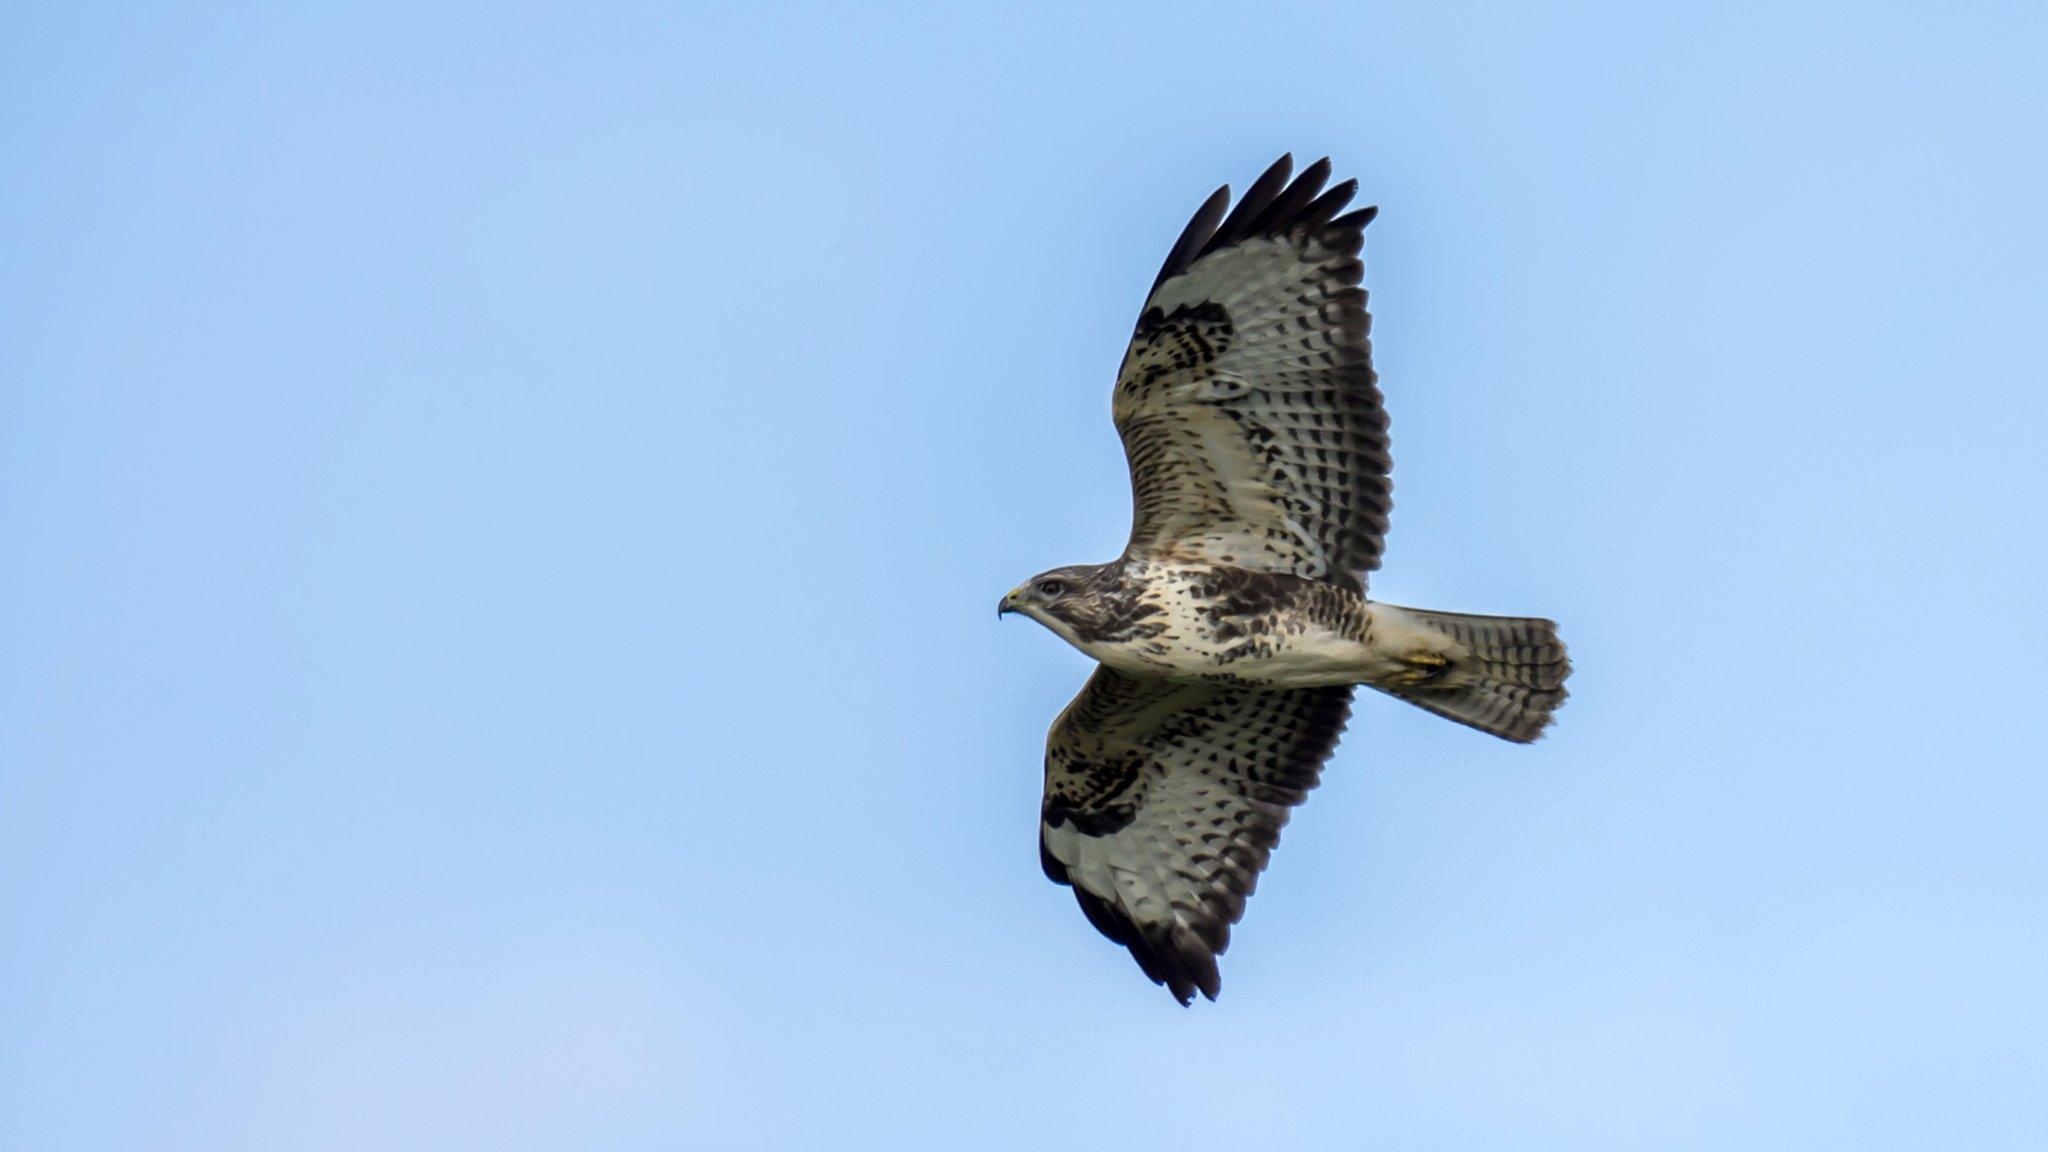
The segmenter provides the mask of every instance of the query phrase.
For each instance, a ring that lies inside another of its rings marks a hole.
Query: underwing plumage
[[[1173,246],[1141,311],[1113,391],[1113,418],[1126,450],[1135,507],[1130,542],[1114,562],[1049,570],[1009,593],[998,610],[1030,615],[1101,664],[1048,734],[1039,857],[1049,878],[1072,887],[1089,921],[1183,1003],[1218,994],[1221,955],[1290,814],[1314,786],[1348,719],[1354,686],[1368,685],[1458,722],[1518,743],[1537,739],[1563,701],[1570,661],[1550,621],[1412,610],[1366,599],[1366,575],[1379,567],[1391,504],[1388,422],[1371,361],[1361,247],[1376,208],[1346,212],[1356,181],[1325,188],[1331,165],[1322,159],[1291,179],[1291,157],[1282,156],[1232,208],[1227,187],[1209,197]]]

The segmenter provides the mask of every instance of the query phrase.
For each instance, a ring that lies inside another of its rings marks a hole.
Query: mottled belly
[[[1218,654],[1215,670],[1233,679],[1278,687],[1305,687],[1358,683],[1371,656],[1368,647],[1356,639],[1320,630],[1308,630],[1298,633],[1276,635],[1225,647]]]
[[[1105,645],[1089,653],[1113,668],[1131,674],[1243,682],[1280,687],[1306,687],[1357,683],[1364,679],[1374,661],[1366,643],[1322,629],[1280,630],[1244,634],[1227,625],[1221,628],[1189,628],[1139,645]]]

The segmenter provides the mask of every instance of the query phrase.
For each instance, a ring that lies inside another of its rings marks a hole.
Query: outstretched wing
[[[1049,732],[1040,836],[1041,862],[1049,879],[1072,886],[1083,910],[1097,930],[1130,950],[1145,974],[1188,1004],[1197,990],[1213,1000],[1221,986],[1216,957],[1222,953],[1293,806],[1305,800],[1349,717],[1351,687],[1264,690],[1244,685],[1130,677],[1101,666]]]
[[[1338,216],[1355,192],[1355,180],[1322,191],[1330,163],[1320,160],[1290,183],[1291,157],[1282,156],[1224,218],[1229,188],[1219,189],[1197,213],[1173,248],[1144,307],[1117,381],[1112,412],[1127,453],[1134,493],[1134,523],[1127,554],[1196,560],[1322,579],[1362,592],[1365,574],[1378,566],[1391,503],[1387,422],[1371,363],[1360,247],[1373,207]]]

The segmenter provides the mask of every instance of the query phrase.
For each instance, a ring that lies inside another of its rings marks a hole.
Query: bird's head
[[[1128,604],[1117,564],[1067,566],[1040,573],[1006,594],[998,604],[998,617],[1015,612],[1038,621],[1069,642],[1084,647],[1089,641],[1109,638],[1128,613]]]
[[[1097,566],[1078,565],[1053,569],[1039,574],[1007,593],[998,604],[998,618],[1014,612],[1031,618],[1072,640],[1070,632],[1093,618],[1092,603],[1097,597]]]

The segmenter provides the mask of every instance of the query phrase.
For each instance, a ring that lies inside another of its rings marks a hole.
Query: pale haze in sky
[[[2048,309],[2048,18],[2036,4],[1195,4],[1106,6],[10,6],[0,35],[0,1150],[323,1149],[2037,1149],[2048,1145],[2048,745],[2043,328]],[[1185,219],[1218,183],[1242,188],[1283,150],[1360,180],[1377,363],[1393,421],[1395,513],[1376,596],[1446,610],[1553,615],[1573,648],[1572,699],[1543,743],[1516,748],[1365,692],[1321,787],[1296,815],[1224,962],[1222,999],[1181,1010],[1041,876],[1035,847],[1043,733],[1088,673],[1087,659],[994,602],[1030,573],[1119,551],[1130,505],[1108,390],[1141,299]]]

